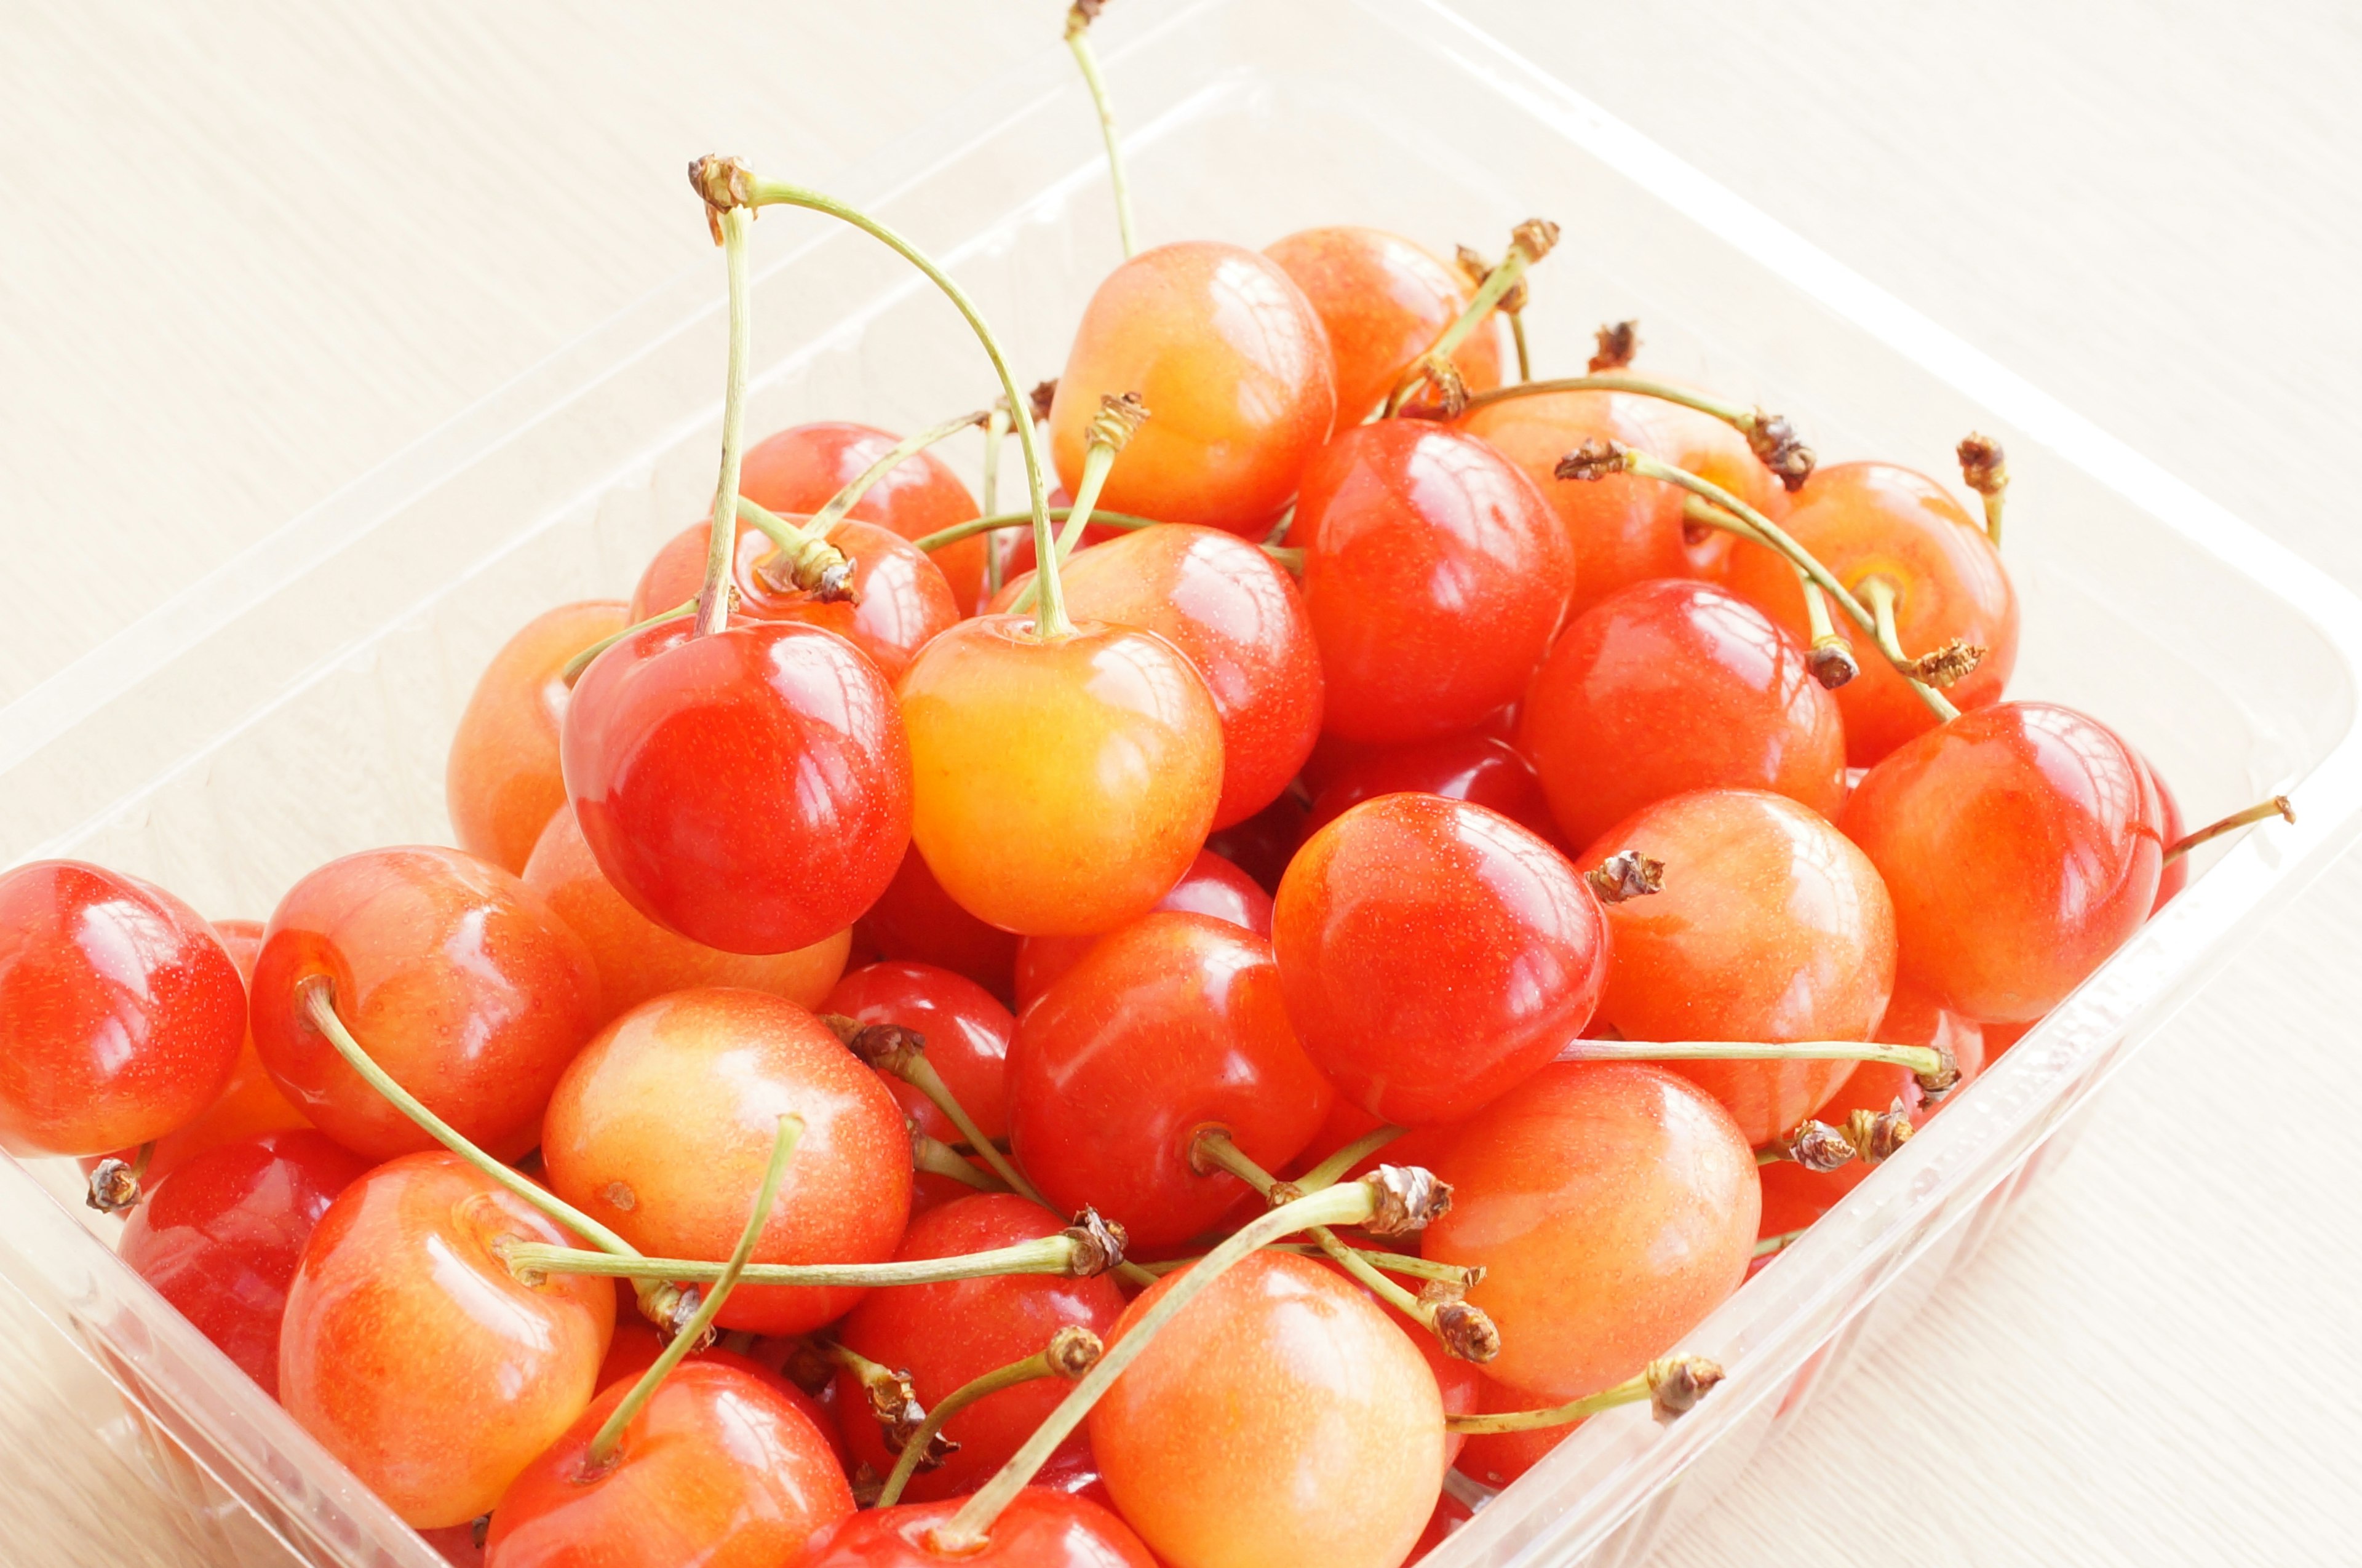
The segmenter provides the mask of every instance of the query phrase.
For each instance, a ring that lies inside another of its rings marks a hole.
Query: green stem
[[[1621,392],[1681,404],[1720,420],[1745,435],[1752,432],[1765,416],[1762,412],[1683,385],[1621,372],[1597,372],[1576,377],[1522,381],[1470,395],[1469,411],[1518,398],[1564,392],[1593,391]]]
[[[1393,1126],[1382,1126],[1349,1143],[1308,1170],[1293,1184],[1300,1190],[1308,1192],[1332,1186],[1361,1162],[1405,1134],[1408,1129]]]
[[[706,569],[700,597],[697,631],[701,635],[715,634],[726,627],[730,608],[746,391],[751,348],[751,308],[747,243],[754,213],[746,207],[732,207],[720,215],[728,286],[728,358],[723,420],[721,469],[712,509]]]
[[[1086,447],[1084,465],[1074,499],[1056,542],[1057,556],[1062,563],[1070,558],[1084,537],[1106,480],[1121,447],[1098,438],[1096,433]],[[1040,581],[1038,577],[1023,590],[1010,606],[1012,613],[1023,613],[1032,609]]]
[[[1465,1290],[1473,1286],[1483,1270],[1425,1259],[1417,1255],[1365,1248],[1357,1250],[1370,1265],[1392,1274],[1427,1280],[1432,1280]],[[1142,1264],[1152,1284],[1154,1278],[1189,1267],[1203,1260],[1203,1254]],[[1298,1255],[1323,1254],[1324,1249],[1309,1244],[1282,1242],[1274,1244],[1266,1250],[1286,1252]]]
[[[1959,709],[1942,693],[1909,673],[1915,667],[1901,647],[1893,614],[1895,593],[1892,584],[1882,577],[1872,576],[1863,583],[1871,602],[1873,620],[1872,631],[1879,648],[1889,662],[1906,679],[1926,706],[1944,723],[1959,717]]]
[[[1513,1432],[1569,1425],[1610,1408],[1647,1400],[1654,1403],[1661,1419],[1674,1418],[1689,1409],[1725,1376],[1719,1364],[1701,1356],[1673,1355],[1651,1363],[1642,1374],[1606,1390],[1550,1408],[1447,1417],[1449,1430],[1468,1434]]]
[[[687,617],[698,612],[700,600],[692,599],[671,609],[628,626],[598,640],[571,657],[559,670],[561,683],[569,688],[577,682],[583,672],[599,655],[623,639],[646,628]]]
[[[1092,13],[1078,4],[1069,10],[1064,36],[1087,85],[1096,109],[1105,146],[1121,246],[1127,260],[1137,253],[1131,206],[1110,94],[1102,77],[1087,33]]]
[[[1057,1331],[1045,1349],[1019,1362],[992,1370],[953,1391],[933,1407],[902,1449],[873,1507],[883,1509],[897,1504],[936,1436],[952,1418],[969,1406],[1010,1387],[1045,1377],[1079,1378],[1105,1352],[1098,1336],[1087,1329],[1069,1324]]]
[[[936,1258],[868,1264],[753,1264],[742,1270],[745,1284],[763,1286],[868,1288],[935,1284],[965,1279],[1025,1275],[1080,1277],[1083,1269],[1097,1266],[1086,1244],[1063,1232],[982,1252]],[[568,1274],[679,1282],[716,1281],[727,1265],[708,1261],[622,1255],[532,1243],[510,1245],[503,1256],[518,1274]]]
[[[908,458],[965,430],[988,425],[991,417],[990,411],[977,411],[946,421],[899,441],[861,473],[843,487],[804,525],[805,531],[824,538],[875,485]]]
[[[922,536],[912,542],[919,550],[930,553],[983,533],[1029,525],[1033,521],[1032,513],[987,513]],[[1124,513],[1093,510],[1088,521],[1117,529],[1133,531],[1164,525],[1158,520]],[[1069,507],[1050,507],[1047,513],[1054,521],[1070,519],[1076,509]]]
[[[1411,392],[1431,374],[1428,367],[1431,361],[1449,359],[1526,273],[1555,244],[1557,226],[1537,218],[1518,226],[1505,259],[1489,271],[1463,310],[1425,352],[1406,370],[1390,392],[1382,411],[1382,417],[1395,417]]]
[[[1529,353],[1527,334],[1523,325],[1522,311],[1507,313],[1514,345],[1518,381],[1522,383],[1531,381]]]
[[[1045,1208],[1050,1207],[1041,1194],[994,1142],[987,1138],[923,1054],[914,1054],[907,1064],[896,1069],[899,1076],[917,1088],[952,1122],[966,1142],[1012,1191]]]
[[[940,1141],[922,1132],[913,1132],[912,1137],[914,1168],[921,1172],[948,1177],[982,1192],[992,1193],[1010,1190],[990,1172],[980,1170]]]
[[[2253,823],[2279,817],[2290,823],[2296,821],[2292,804],[2286,795],[2276,795],[2268,801],[2236,812],[2189,834],[2166,848],[2163,860],[2169,864],[2203,844]]]
[[[996,513],[999,474],[1003,446],[1010,432],[1011,414],[1005,399],[996,399],[987,420],[981,491],[981,515],[990,515]],[[999,549],[988,547],[986,553],[986,591],[988,598],[998,593],[1002,585],[1004,565]]]
[[[1813,1041],[1784,1043],[1694,1041],[1673,1042],[1637,1042],[1580,1039],[1564,1047],[1556,1059],[1562,1062],[1639,1062],[1714,1060],[1764,1061],[1809,1060],[1848,1060],[1901,1066],[1918,1074],[1937,1074],[1944,1066],[1943,1054],[1934,1048],[1854,1041]]]
[[[1760,1238],[1751,1253],[1752,1258],[1761,1258],[1772,1255],[1784,1249],[1806,1233],[1805,1227],[1786,1231]]]

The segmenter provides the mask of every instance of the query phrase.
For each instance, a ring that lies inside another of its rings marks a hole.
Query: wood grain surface
[[[0,701],[16,697],[205,569],[700,256],[707,244],[679,188],[683,158],[717,148],[818,172],[846,163],[977,78],[1054,43],[1055,0],[624,4],[13,3],[0,16]],[[1860,0],[1639,6],[1595,0],[1462,0],[1472,17],[1836,254],[2359,589],[2362,339],[2362,14],[2347,0],[1993,0],[1975,8]],[[2285,912],[2125,1074],[2075,1157],[1923,1320],[1918,1338],[1868,1363],[1659,1560],[1675,1565],[2356,1562],[2362,1505],[2356,1130],[2344,1076],[2362,1017],[2362,861],[2350,856]],[[86,1372],[53,1356],[14,1297],[0,1295],[0,1562],[62,1568],[203,1562],[199,1544],[85,1429]],[[2012,525],[2041,526],[2038,497],[2018,496]]]

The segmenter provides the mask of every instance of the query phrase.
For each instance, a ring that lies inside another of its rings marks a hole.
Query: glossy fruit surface
[[[1558,821],[1573,844],[1586,844],[1624,817],[1659,800],[1700,788],[1752,788],[1787,795],[1824,816],[1834,817],[1844,800],[1845,737],[1837,701],[1810,673],[1803,646],[1756,608],[1711,584],[1678,580],[1651,580],[1625,589],[1595,604],[1567,626],[1533,678],[1520,712],[1518,746],[1533,762]]]
[[[929,1545],[933,1533],[954,1518],[964,1498],[861,1511],[814,1543],[800,1568],[951,1568],[955,1564],[983,1568],[1160,1568],[1159,1562],[1120,1518],[1087,1497],[1031,1485],[1019,1492],[995,1522],[987,1545],[976,1551],[942,1552]]]
[[[1207,835],[1220,791],[1223,759],[1220,717],[1202,680],[1182,654],[1158,636],[1131,628],[1087,623],[1061,640],[1037,640],[1030,618],[988,616],[966,622],[932,642],[906,673],[900,690],[914,778],[913,842],[951,899],[988,923],[1022,934],[1082,934],[1106,931],[1147,911],[1186,871]]]
[[[220,1097],[238,1057],[245,1008],[240,975],[209,925],[174,896],[143,880],[76,861],[41,861],[0,873],[0,1147],[17,1155],[98,1154],[160,1136],[192,1121]]]
[[[1608,907],[1613,957],[1597,1019],[1632,1041],[1861,1041],[1870,1039],[1888,1003],[1896,973],[1896,911],[1872,863],[1823,818],[1783,796],[1752,790],[1703,790],[1657,802],[1608,830],[1579,857],[1588,866],[1629,847],[1665,863],[1662,891]],[[1718,1098],[1753,1144],[1768,1143],[1824,1104],[1855,1068],[1849,1060],[1688,1061],[1666,1065]]]
[[[900,439],[887,431],[850,422],[819,421],[789,427],[747,447],[742,461],[741,493],[777,514],[808,515],[817,512],[844,486],[881,458]],[[976,499],[948,464],[930,449],[902,461],[873,485],[846,515],[887,529],[911,541],[979,515]],[[980,602],[987,537],[979,536],[936,551],[933,557],[963,612]]]
[[[1904,973],[1938,1005],[1983,1021],[2028,1021],[2048,1011],[2140,926],[2156,900],[2164,846],[2163,806],[2142,761],[2106,726],[2070,709],[2044,703],[2009,702],[1971,712],[1899,748],[1861,780],[1841,823],[1882,874],[1893,898]]]
[[[570,1425],[589,1403],[613,1321],[616,1291],[606,1278],[551,1274],[534,1286],[519,1280],[494,1250],[507,1241],[568,1246],[573,1238],[454,1154],[440,1151],[403,1157],[371,1170],[344,1190],[319,1220],[289,1286],[280,1346],[279,1398],[292,1416],[403,1518],[418,1529],[460,1525],[491,1508],[513,1479]]]
[[[1202,850],[1182,878],[1153,907],[1155,911],[1198,913],[1227,921],[1268,940],[1271,929],[1272,900],[1251,878],[1216,853]],[[1030,936],[1021,944],[1016,978],[1019,1006],[1027,1005],[1074,966],[1099,938],[1096,936]]]
[[[513,875],[459,851],[429,846],[370,850],[329,863],[294,884],[273,913],[256,967],[251,1017],[258,1051],[277,1083],[315,1124],[348,1148],[376,1161],[436,1146],[435,1141],[348,1067],[304,1012],[301,991],[315,977],[326,977],[337,1015],[373,1061],[469,1140],[502,1159],[516,1159],[534,1146],[550,1088],[598,1023],[599,982],[586,946],[538,895]]]
[[[563,743],[568,790],[585,838],[607,879],[646,916],[692,940],[734,953],[777,954],[806,947],[846,928],[875,901],[893,878],[911,824],[911,758],[888,681],[845,640],[803,623],[734,620],[723,632],[701,636],[687,619],[637,631],[605,651],[579,678],[568,710]]]
[[[755,1263],[879,1262],[891,1255],[905,1229],[911,1200],[911,1162],[907,1130],[892,1095],[812,1014],[779,998],[746,990],[709,989],[661,996],[615,1021],[579,1054],[551,1098],[541,1146],[553,1189],[650,1255],[702,1259],[727,1258],[745,1226],[783,1114],[800,1117],[804,1129],[753,1256]],[[740,1286],[719,1316],[722,1327],[762,1333],[800,1333],[840,1316],[860,1295],[851,1288]]]
[[[1307,1258],[1266,1252],[1249,1254],[1166,1323],[1089,1414],[1091,1448],[1119,1508],[1159,1557],[1178,1568],[1299,1561],[1306,1542],[1318,1541],[1319,1561],[1343,1568],[1395,1568],[1417,1540],[1433,1507],[1443,1471],[1443,1409],[1427,1363],[1369,1297],[1329,1269]],[[1118,1341],[1184,1276],[1173,1275],[1141,1295],[1117,1329]]]
[[[1286,271],[1320,317],[1330,349],[1337,395],[1337,425],[1341,428],[1358,424],[1379,408],[1405,369],[1431,347],[1466,307],[1473,291],[1459,271],[1408,239],[1377,229],[1350,225],[1300,230],[1265,247],[1264,253]],[[1498,327],[1488,318],[1451,357],[1469,392],[1484,392],[1500,384],[1502,361]]]
[[[1010,1131],[1006,1059],[1016,1020],[999,999],[965,977],[925,964],[889,960],[851,971],[830,993],[818,1010],[868,1024],[895,1024],[922,1036],[926,1059],[955,1100],[987,1138],[1004,1139]],[[963,1143],[966,1137],[922,1090],[896,1076],[879,1072],[880,1080],[918,1131],[946,1143]],[[972,1190],[954,1178],[922,1171],[915,1176],[919,1197],[931,1203],[957,1199]]]
[[[1308,1054],[1346,1097],[1383,1121],[1405,1125],[1460,1120],[1548,1063],[1589,1023],[1608,971],[1607,929],[1596,900],[1566,859],[1535,835],[1484,808],[1429,795],[1383,796],[1349,810],[1306,842],[1282,883],[1275,912],[1275,945],[1288,1014]]]
[[[1753,1151],[1727,1113],[1696,1087],[1654,1067],[1624,1064],[1553,1064],[1465,1123],[1436,1164],[1437,1174],[1453,1187],[1452,1208],[1422,1232],[1422,1255],[1487,1271],[1467,1299],[1491,1315],[1501,1333],[1502,1351],[1486,1375],[1560,1403],[1600,1391],[1638,1374],[1650,1359],[1664,1353],[1743,1281],[1756,1237],[1760,1203]]]
[[[1274,893],[1304,834],[1307,810],[1291,790],[1284,793],[1251,819],[1209,834],[1205,847],[1238,867],[1268,893]]]
[[[1362,801],[1394,793],[1422,793],[1465,801],[1499,813],[1546,840],[1557,841],[1560,831],[1533,766],[1507,742],[1482,732],[1473,731],[1440,739],[1382,748],[1360,748],[1330,769],[1305,825],[1308,835]]]
[[[1088,428],[1104,395],[1141,394],[1152,414],[1115,460],[1100,502],[1109,510],[1260,537],[1287,503],[1308,456],[1330,433],[1337,402],[1327,340],[1319,315],[1282,269],[1259,253],[1214,241],[1187,241],[1143,250],[1117,268],[1099,286],[1084,311],[1051,409],[1049,438],[1060,479],[1072,491],[1080,480]]]
[[[567,799],[558,759],[561,720],[569,694],[560,672],[577,654],[636,620],[619,601],[590,601],[561,606],[539,615],[516,633],[485,668],[454,734],[445,771],[447,809],[459,846],[513,873],[521,871],[546,823]]]
[[[1320,450],[1306,469],[1290,539],[1305,547],[1304,592],[1327,683],[1325,728],[1351,741],[1397,743],[1463,731],[1518,696],[1556,633],[1576,580],[1574,558],[1542,495],[1513,464],[1485,443],[1424,421],[1406,418],[1348,429]]]
[[[1159,1247],[1186,1241],[1221,1217],[1247,1189],[1231,1175],[1192,1168],[1190,1145],[1200,1128],[1220,1125],[1264,1170],[1277,1169],[1301,1149],[1326,1118],[1334,1093],[1297,1043],[1281,1002],[1279,978],[1267,942],[1235,925],[1202,914],[1153,913],[1103,939],[1022,1014],[1010,1055],[1012,1149],[1019,1164],[1054,1206],[1071,1213],[1087,1204],[1126,1228],[1135,1247]]]
[[[1726,421],[1670,400],[1647,398],[1627,405],[1649,433],[1640,449],[1715,484],[1776,522],[1783,520],[1791,508],[1791,498],[1781,480],[1754,455],[1746,437]],[[1722,530],[1685,526],[1684,543],[1692,574],[1711,580],[1720,580],[1736,540]]]

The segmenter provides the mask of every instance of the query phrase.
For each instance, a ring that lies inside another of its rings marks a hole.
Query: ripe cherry
[[[184,1161],[166,1182],[148,1172],[149,1192],[128,1214],[118,1250],[124,1260],[267,1392],[277,1396],[281,1319],[288,1286],[314,1228],[337,1194],[370,1169],[369,1164],[314,1130],[274,1131],[219,1144]]]
[[[594,601],[564,605],[539,615],[515,634],[485,668],[454,734],[445,771],[447,809],[459,846],[513,873],[520,873],[546,823],[567,799],[559,762],[559,729],[569,692],[561,672],[575,656],[637,619],[618,601]]]
[[[2163,809],[2143,761],[2106,726],[2070,709],[2043,703],[2007,702],[1972,712],[1899,746],[1864,777],[1845,811],[1842,825],[1883,876],[1893,897],[1904,974],[1940,1006],[1982,1021],[2025,1021],[2046,1014],[2145,922],[2156,900],[2165,847]]]
[[[1272,900],[1250,877],[1211,850],[1201,851],[1182,878],[1153,907],[1155,911],[1205,914],[1239,925],[1267,940],[1271,933]],[[1073,967],[1098,939],[1095,936],[1039,936],[1025,938],[1020,948],[1016,978],[1018,1002],[1021,1009]]]
[[[812,1014],[779,998],[746,990],[706,989],[662,996],[619,1018],[579,1053],[551,1097],[541,1141],[550,1185],[560,1196],[653,1256],[713,1260],[730,1255],[768,1161],[779,1116],[800,1117],[804,1131],[754,1254],[755,1263],[874,1263],[890,1256],[904,1230],[911,1204],[911,1160],[908,1132],[893,1096]],[[800,1333],[838,1317],[860,1297],[854,1288],[742,1286],[731,1295],[719,1320],[723,1327],[762,1333]]]
[[[1356,748],[1328,769],[1305,826],[1308,836],[1363,801],[1395,793],[1421,793],[1464,801],[1496,812],[1546,840],[1558,843],[1561,834],[1533,766],[1507,742],[1477,730],[1440,739],[1380,748]]]
[[[814,1542],[798,1568],[1161,1568],[1158,1561],[1120,1517],[1086,1497],[1042,1485],[1028,1485],[1020,1491],[994,1522],[987,1544],[976,1551],[939,1551],[930,1542],[934,1530],[953,1520],[964,1499],[907,1504],[859,1512]]]
[[[408,1522],[422,1529],[462,1524],[491,1509],[513,1479],[567,1429],[589,1403],[613,1325],[617,1292],[606,1278],[553,1274],[528,1285],[501,1260],[500,1248],[519,1242],[564,1246],[572,1239],[536,1210],[451,1153],[441,1150],[398,1158],[359,1177],[322,1215],[288,1288],[279,1361],[279,1397],[291,1416]]]
[[[700,635],[689,619],[640,629],[605,650],[579,678],[568,709],[562,743],[568,788],[580,827],[600,867],[618,891],[652,920],[702,944],[737,953],[777,954],[805,947],[846,928],[875,901],[893,877],[911,829],[911,760],[888,681],[848,642],[806,624],[734,619],[723,632]]]
[[[1286,869],[1304,834],[1307,809],[1292,790],[1284,793],[1261,812],[1243,822],[1209,834],[1205,848],[1231,862],[1268,893],[1275,893]]]
[[[812,514],[892,449],[899,438],[885,431],[849,422],[823,421],[791,426],[747,448],[741,462],[740,494],[782,516]],[[848,517],[878,525],[907,540],[914,540],[979,515],[975,499],[952,469],[932,451],[920,451],[890,469],[849,509]],[[933,558],[963,613],[981,602],[988,536],[979,536],[936,551]]]
[[[1452,1206],[1422,1234],[1423,1256],[1486,1271],[1467,1299],[1489,1314],[1500,1330],[1502,1349],[1486,1375],[1562,1402],[1598,1392],[1633,1376],[1701,1320],[1743,1281],[1756,1238],[1760,1201],[1753,1153],[1738,1127],[1714,1099],[1682,1078],[1643,1065],[1562,1063],[1551,1065],[1466,1122],[1438,1160],[1437,1174],[1453,1187]]]
[[[1608,973],[1607,925],[1595,898],[1565,859],[1537,836],[1482,807],[1430,796],[1398,793],[1358,804],[1308,839],[1283,880],[1275,911],[1275,944],[1287,1011],[1307,1053],[1349,1099],[1385,1122],[1412,1124],[1461,1120],[1547,1064],[1588,1024]]]
[[[436,1146],[433,1140],[348,1066],[304,1013],[298,988],[312,976],[326,976],[339,1016],[380,1066],[471,1142],[504,1160],[521,1156],[537,1142],[542,1110],[559,1075],[598,1024],[599,985],[589,950],[538,894],[504,870],[457,850],[411,846],[367,851],[329,863],[294,884],[274,912],[256,966],[251,1022],[261,1060],[292,1101],[335,1140],[372,1160]]]
[[[1341,429],[1360,423],[1381,405],[1407,365],[1428,350],[1469,304],[1471,291],[1458,271],[1410,240],[1376,229],[1350,225],[1300,230],[1265,247],[1264,252],[1297,284],[1321,320],[1330,350],[1337,396],[1337,425]],[[1501,353],[1498,331],[1487,321],[1451,356],[1469,392],[1488,391],[1501,382]]]
[[[895,1024],[923,1036],[926,1059],[963,1110],[988,1138],[1005,1139],[1009,1130],[1006,1059],[1016,1020],[996,997],[963,976],[922,962],[885,961],[847,973],[819,1007],[820,1012],[848,1017],[863,1024]],[[965,1136],[922,1090],[897,1076],[880,1070],[879,1077],[918,1132],[949,1144],[962,1142]],[[914,1190],[922,1208],[966,1196],[972,1189],[952,1177],[920,1171]]]
[[[1013,1000],[1015,966],[1021,937],[986,923],[959,905],[945,892],[914,845],[907,851],[891,884],[860,923],[856,934],[866,937],[883,958],[911,960],[947,969],[973,980],[1005,1003]]]
[[[1330,436],[1337,405],[1326,334],[1311,305],[1280,266],[1256,252],[1209,240],[1165,245],[1133,256],[1102,282],[1084,312],[1051,409],[1049,435],[1059,476],[1071,491],[1079,483],[1089,422],[1099,413],[1101,396],[1138,392],[1152,414],[1116,462],[1099,500],[1108,510],[1261,537],[1286,505],[1311,453]]]
[[[1125,1227],[1135,1248],[1156,1248],[1185,1242],[1221,1218],[1247,1189],[1235,1177],[1193,1164],[1192,1146],[1199,1130],[1217,1125],[1266,1170],[1281,1167],[1307,1143],[1326,1116],[1334,1093],[1297,1043],[1281,1002],[1278,975],[1268,943],[1239,926],[1206,915],[1156,912],[1108,935],[1023,1012],[1009,1055],[1013,1155],[1048,1201],[1069,1212],[1087,1205]]]
[[[1845,737],[1836,698],[1813,677],[1803,646],[1753,606],[1710,584],[1676,580],[1654,580],[1620,590],[1572,621],[1535,675],[1520,711],[1518,745],[1532,760],[1568,839],[1585,845],[1624,817],[1659,800],[1699,788],[1754,788],[1787,795],[1825,816],[1835,817],[1845,795]]]

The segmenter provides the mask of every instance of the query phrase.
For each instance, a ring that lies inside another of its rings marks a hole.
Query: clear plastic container
[[[2102,713],[2153,757],[2196,818],[2290,789],[2301,815],[2209,853],[2192,887],[1942,1118],[1683,1342],[1724,1361],[1730,1379],[1692,1415],[1662,1430],[1636,1409],[1594,1419],[1429,1560],[1438,1566],[1628,1562],[1752,1456],[1862,1342],[1906,1320],[2061,1148],[2104,1081],[2262,919],[2356,833],[2362,779],[2356,721],[2362,605],[2303,563],[1457,19],[1424,0],[1212,0],[1111,15],[1102,30],[1144,234],[1263,243],[1306,225],[1348,220],[1497,250],[1511,223],[1539,212],[1566,226],[1528,315],[1542,374],[1582,364],[1596,322],[1639,317],[1648,365],[1787,412],[1827,460],[1878,454],[1945,474],[1953,441],[1973,426],[2004,440],[2015,479],[2008,557],[2025,605],[2018,690]],[[723,345],[719,259],[675,282],[281,530],[0,713],[0,861],[72,854],[156,878],[215,915],[262,915],[308,867],[371,844],[444,839],[444,745],[479,669],[513,627],[552,602],[625,592],[657,544],[701,513],[711,488]],[[0,1273],[103,1374],[81,1418],[121,1445],[221,1562],[431,1567],[438,1559],[112,1255],[68,1165],[0,1164]],[[930,248],[970,287],[1029,376],[1054,373],[1082,302],[1118,256],[1090,108],[1055,48],[833,186]],[[873,242],[806,215],[771,212],[757,227],[754,431],[827,416],[911,428],[990,398],[989,371],[949,306]]]

